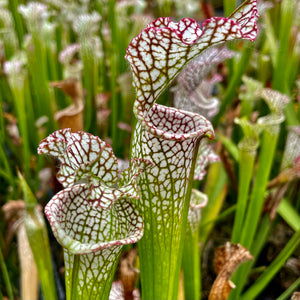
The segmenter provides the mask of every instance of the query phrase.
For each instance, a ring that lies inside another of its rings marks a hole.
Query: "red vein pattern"
[[[159,96],[186,65],[190,61],[207,48],[216,44],[235,39],[255,39],[257,30],[256,25],[257,12],[256,7],[256,0],[248,0],[231,15],[231,19],[225,18],[211,18],[203,23],[203,28],[193,20],[186,18],[181,20],[177,23],[173,23],[170,18],[160,18],[153,22],[135,38],[131,42],[127,49],[125,58],[129,61],[133,76],[133,84],[137,92],[134,111],[138,121],[133,137],[131,156],[152,161],[153,165],[138,177],[138,186],[140,193],[140,198],[137,202],[144,218],[145,230],[143,239],[139,242],[142,288],[144,297],[148,299],[173,299],[173,285],[176,277],[182,227],[184,215],[187,211],[186,199],[193,162],[196,157],[195,153],[198,144],[197,140],[205,136],[213,139],[214,133],[211,123],[206,119],[198,114],[160,105],[155,103]]]
[[[135,199],[139,198],[136,182],[136,177],[146,168],[152,163],[144,160],[136,159],[132,161],[131,167],[121,174],[120,186],[116,187],[117,182],[119,175],[117,159],[114,154],[111,146],[106,143],[97,137],[85,132],[80,132],[72,133],[70,129],[62,129],[53,133],[41,142],[38,148],[38,154],[48,154],[58,158],[61,163],[57,177],[64,187],[70,187],[82,181],[88,185],[90,191],[85,195],[92,206],[99,206],[105,209],[109,209],[118,198],[127,196]]]
[[[58,178],[65,188],[54,196],[45,207],[45,212],[57,241],[64,247],[64,253],[66,272],[67,300],[75,297],[72,293],[76,293],[78,299],[98,299],[107,298],[109,293],[111,280],[123,245],[135,243],[142,237],[144,229],[143,220],[132,199],[139,199],[138,189],[136,183],[137,177],[152,164],[144,159],[132,159],[130,167],[125,170],[119,175],[117,159],[110,146],[96,136],[83,132],[72,133],[70,129],[63,129],[55,132],[41,142],[38,148],[38,154],[48,154],[58,158],[61,164],[58,174]]]
[[[160,18],[151,23],[136,37],[131,42],[127,49],[125,58],[129,61],[133,76],[133,83],[137,93],[137,97],[134,106],[134,111],[139,121],[147,126],[148,130],[151,130],[154,134],[158,134],[152,126],[148,126],[149,119],[147,116],[154,103],[162,92],[190,60],[194,58],[207,48],[220,43],[236,39],[245,39],[254,40],[257,32],[256,20],[258,16],[256,6],[256,0],[247,0],[228,18],[215,17],[205,21],[201,30],[199,23],[194,20],[187,18],[182,19],[177,23],[172,22],[170,18]]]
[[[89,179],[94,176],[99,178],[103,184],[110,185],[115,184],[118,178],[118,169],[117,160],[110,145],[101,140],[97,137],[85,132],[81,131],[74,133],[73,134],[69,128],[56,131],[40,142],[38,149],[38,154],[48,154],[58,158],[61,163],[61,167],[58,175],[58,179],[64,187],[70,186],[82,179]]]
[[[78,276],[77,294],[81,295],[81,299],[95,299],[90,295],[100,296],[104,289],[103,286],[114,268],[117,261],[123,245],[137,242],[143,236],[143,219],[133,204],[125,198],[121,198],[112,206],[111,210],[104,210],[99,207],[91,206],[86,199],[89,191],[85,184],[79,184],[63,190],[54,196],[47,205],[45,209],[45,213],[50,223],[53,233],[57,240],[64,248],[66,275],[66,283],[68,291],[72,290],[74,276]],[[75,260],[75,255],[78,255],[78,269],[74,268]]]
[[[124,198],[119,199],[113,206],[111,210],[103,210],[102,208],[93,206],[86,200],[89,190],[85,184],[79,184],[72,187],[66,188],[55,195],[49,202],[45,208],[45,213],[51,225],[53,232],[59,243],[71,253],[78,254],[85,254],[98,251],[113,246],[117,246],[135,242],[142,236],[143,230],[143,222],[141,217],[137,212],[133,204]]]
[[[170,299],[172,291],[166,287],[167,282],[171,282],[175,279],[176,273],[177,259],[179,252],[180,241],[186,197],[194,154],[196,147],[198,138],[202,137],[208,132],[213,133],[213,129],[209,122],[201,116],[171,108],[163,108],[167,111],[163,114],[169,118],[156,118],[154,125],[158,127],[160,131],[172,134],[177,138],[172,140],[157,136],[145,129],[142,124],[138,122],[134,133],[131,156],[152,161],[153,166],[149,168],[142,174],[138,177],[138,185],[140,193],[140,198],[137,202],[142,213],[145,225],[145,233],[142,240],[139,243],[139,251],[141,266],[142,290],[144,285],[155,284],[143,279],[144,274],[150,278],[156,275],[159,280],[161,288],[157,294],[144,296],[148,299],[156,299],[160,295],[161,299]],[[155,265],[149,268],[144,266],[155,260]],[[152,110],[160,109],[159,105],[154,105]],[[177,116],[182,116],[181,121],[177,123],[172,120],[180,120]]]

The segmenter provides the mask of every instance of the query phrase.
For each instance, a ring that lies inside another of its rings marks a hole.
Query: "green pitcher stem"
[[[239,170],[239,190],[237,202],[237,210],[235,215],[235,219],[233,228],[232,239],[232,243],[238,243],[240,239],[241,230],[243,222],[247,207],[248,194],[252,178],[253,170],[254,163],[256,155],[256,151],[250,151],[246,149],[241,149],[240,155]]]
[[[174,233],[174,224],[183,224],[183,218],[178,215],[168,218],[165,223],[165,228],[158,229],[156,225],[155,227],[157,215],[151,210],[144,214],[145,229],[144,236],[138,244],[141,272],[142,292],[142,296],[144,300],[159,299],[172,299],[173,291],[176,278],[177,265],[180,264],[179,253],[179,246],[181,234],[177,229]]]
[[[252,242],[255,235],[256,229],[258,225],[259,217],[261,213],[261,209],[263,205],[264,195],[265,197],[265,191],[268,181],[274,156],[278,138],[278,131],[270,129],[266,129],[263,134],[263,138],[262,142],[261,151],[259,159],[259,165],[254,186],[250,200],[248,213],[244,225],[248,229],[242,232],[244,233],[241,237],[241,242],[245,247],[249,248],[252,246]]]
[[[194,170],[200,139],[197,140],[195,147],[192,164],[186,183],[188,185],[185,198],[181,199],[174,199],[174,208],[167,207],[161,210],[154,203],[150,201],[150,205],[149,209],[144,209],[144,219],[145,229],[143,238],[139,241],[138,245],[140,261],[142,290],[142,297],[144,300],[159,299],[171,299],[177,298],[178,284],[183,248],[183,243],[185,235],[185,227],[187,218],[192,186]],[[141,206],[145,208],[147,199],[143,194],[149,192],[141,190]],[[179,206],[178,211],[174,213],[175,201],[184,201]],[[159,218],[164,218],[164,226],[159,226],[157,222]],[[145,175],[148,182],[147,171]]]
[[[70,253],[64,249],[64,253],[66,265],[66,300],[82,300],[86,299],[93,300],[104,300],[109,298],[111,287],[112,282],[114,278],[115,271],[118,263],[118,259],[121,252],[122,246],[117,251],[108,256],[93,270],[95,274],[93,277],[89,277],[83,272],[86,268],[86,261],[96,259],[97,253],[93,254],[76,255]],[[101,272],[102,269],[106,270],[105,272]],[[97,285],[97,289],[95,289],[95,284]],[[97,280],[102,277],[101,281]]]
[[[177,266],[177,270],[176,274],[177,278],[175,279],[175,283],[173,291],[173,299],[177,299],[180,271],[181,263],[184,249],[186,232],[186,227],[187,219],[189,211],[189,207],[193,186],[195,170],[197,159],[200,142],[203,138],[199,138],[196,142],[195,150],[194,152],[191,169],[188,181],[188,186],[185,203],[184,209],[184,213],[183,222],[181,229],[181,238],[180,243],[179,260]],[[197,239],[197,244],[198,242],[198,237],[194,237],[194,239]],[[199,260],[200,258],[200,250],[199,252]],[[200,279],[200,272],[199,274],[199,281]]]

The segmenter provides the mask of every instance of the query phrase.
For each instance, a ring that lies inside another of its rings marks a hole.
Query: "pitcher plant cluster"
[[[300,198],[297,192],[297,182],[300,177],[299,110],[300,5],[291,0],[267,1],[254,0],[236,1],[224,0],[222,8],[226,17],[214,17],[209,1],[186,0],[124,1],[77,1],[45,0],[38,2],[11,0],[0,5],[0,93],[0,145],[0,179],[10,184],[3,189],[11,198],[24,200],[8,202],[2,208],[8,230],[4,240],[0,232],[0,286],[5,285],[4,296],[14,299],[10,270],[6,270],[7,246],[12,240],[13,232],[17,233],[21,273],[28,271],[22,249],[29,249],[32,280],[22,275],[20,279],[21,299],[38,299],[38,279],[45,300],[106,299],[180,300],[257,299],[277,274],[294,265],[300,240]],[[269,236],[282,223],[291,230],[284,235],[285,242],[271,261],[259,268]],[[289,275],[284,281],[284,291],[279,300],[287,299],[300,285],[300,279],[291,283]],[[60,288],[52,270],[58,269],[56,264],[64,267],[59,276],[64,276],[65,290]],[[218,225],[228,241],[219,246]],[[50,251],[50,245],[60,249],[61,257]],[[50,235],[43,218],[43,213],[50,224]],[[36,198],[45,207],[43,212]],[[215,250],[213,260],[210,248]]]
[[[198,225],[193,225],[199,218],[195,209],[204,205],[207,199],[197,200],[197,192],[192,192],[192,188],[195,170],[198,170],[196,178],[201,179],[201,166],[205,165],[204,160],[210,161],[209,153],[202,151],[205,147],[203,137],[214,138],[214,131],[210,121],[199,113],[192,110],[164,106],[156,103],[159,97],[175,78],[182,72],[178,82],[177,102],[180,103],[193,95],[207,73],[212,59],[216,60],[215,64],[225,59],[229,52],[222,55],[223,50],[219,48],[211,53],[208,48],[236,39],[245,39],[254,40],[257,33],[256,21],[257,17],[256,0],[244,2],[229,18],[214,17],[205,21],[201,26],[194,20],[186,18],[175,23],[168,17],[155,20],[129,43],[125,57],[130,64],[136,96],[133,109],[137,120],[131,144],[131,159],[129,168],[119,174],[117,160],[110,146],[99,138],[83,131],[73,132],[69,129],[62,129],[55,132],[41,142],[38,150],[38,154],[47,154],[55,157],[61,162],[57,178],[64,188],[52,198],[45,208],[45,212],[57,241],[64,247],[66,275],[67,299],[103,299],[108,298],[111,285],[119,256],[123,245],[138,242],[142,290],[142,299],[174,299],[177,294],[180,266],[187,220],[191,229]],[[202,63],[203,68],[195,72],[183,70],[190,61],[196,70]],[[213,105],[206,107],[210,112],[214,109]],[[190,203],[191,195],[194,200]]]

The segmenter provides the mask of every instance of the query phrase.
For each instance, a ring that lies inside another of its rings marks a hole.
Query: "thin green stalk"
[[[222,134],[218,134],[217,136],[217,140],[219,140],[223,143],[222,144],[233,158],[237,163],[239,161],[240,153],[240,152],[236,144],[229,138]]]
[[[0,170],[2,174],[1,175],[7,179],[11,188],[12,188],[13,192],[16,192],[16,190],[14,178],[10,165],[4,150],[3,148],[4,148],[2,144],[0,144],[0,160],[4,166],[3,165],[3,170],[4,171]]]
[[[266,188],[272,165],[278,138],[278,134],[271,129],[265,129],[263,133],[262,144],[259,156],[259,163],[254,185],[250,200],[249,207],[244,226],[243,231],[241,238],[241,244],[249,249],[252,244],[253,240],[257,227],[264,199]]]
[[[13,29],[8,27],[8,25],[6,28],[4,23],[4,28],[3,26],[2,28],[0,24],[0,34],[2,43],[3,50],[2,51],[4,50],[4,56],[6,60],[9,60],[15,53],[16,52],[15,37]]]
[[[256,299],[256,298],[262,291],[272,279],[285,263],[287,259],[291,256],[298,245],[299,245],[300,241],[300,230],[294,233],[294,234],[282,251],[279,254],[276,258],[270,265],[263,273],[251,286],[247,291],[243,294],[241,299]]]
[[[292,101],[286,105],[285,109],[285,113],[287,124],[290,126],[299,124],[298,118]]]
[[[114,148],[118,148],[118,143],[119,145],[118,138],[118,130],[117,126],[118,122],[118,111],[119,113],[118,104],[118,99],[116,89],[117,88],[116,83],[116,75],[117,77],[116,68],[116,59],[114,51],[113,50],[110,56],[110,62],[111,72],[110,81],[111,101],[111,124],[110,122],[112,140],[112,144]]]
[[[55,41],[56,51],[55,55],[52,55],[52,60],[54,60],[57,74],[54,78],[56,80],[62,80],[63,78],[63,69],[62,65],[59,61],[58,55],[63,49],[63,42],[64,38],[63,34],[63,27],[60,23],[56,25],[55,32]],[[64,108],[68,106],[68,102],[67,98],[63,92],[58,89],[55,89],[54,92],[55,92],[55,96],[57,107],[58,110]]]
[[[15,146],[13,142],[10,138],[9,136],[5,136],[5,149],[10,149],[11,154],[12,159],[13,157],[14,163],[13,165],[16,166],[14,165],[22,166],[23,155],[20,155],[20,153],[19,149]],[[14,168],[13,166],[12,169]]]
[[[28,66],[30,74],[32,79],[32,83],[34,91],[34,96],[37,106],[37,117],[48,116],[48,125],[47,127],[49,132],[54,131],[54,121],[53,116],[54,114],[52,109],[50,93],[49,94],[48,80],[47,61],[46,56],[47,58],[46,50],[41,37],[39,33],[33,31],[32,35],[33,41],[33,45],[27,47],[26,52],[27,52]]]
[[[19,0],[10,0],[9,2],[8,0],[8,5],[14,20],[15,28],[17,35],[18,39],[19,47],[22,48],[23,42],[24,30],[23,25],[22,18],[18,11]]]
[[[281,92],[289,94],[290,93],[289,84],[290,78],[290,74],[294,67],[289,69],[289,61],[292,56],[290,52],[290,42],[294,17],[296,9],[296,2],[293,0],[284,0],[281,4],[280,17],[279,42],[278,49],[276,59],[274,66],[272,85],[272,88]],[[288,125],[294,125],[298,124],[298,120],[294,109],[292,101],[285,107],[285,112],[286,118]]]
[[[207,175],[206,185],[204,191],[204,192],[208,197],[209,200],[207,206],[203,208],[201,220],[199,242],[203,243],[202,244],[201,250],[203,250],[203,245],[206,241],[208,236],[212,229],[214,225],[214,221],[219,214],[223,204],[227,191],[227,176],[224,168],[221,163],[215,163],[211,165]]]
[[[236,210],[236,204],[235,204],[221,212],[215,219],[211,220],[207,223],[201,224],[200,229],[200,230],[206,226],[210,223],[212,222],[217,223],[223,220],[228,218],[228,216],[229,216],[235,212]]]
[[[7,269],[5,263],[5,262],[2,251],[0,248],[0,267],[2,275],[6,288],[6,290],[8,294],[9,299],[12,300],[14,299],[12,288],[10,280]]]
[[[110,89],[109,82],[109,77],[110,79],[109,73],[106,72],[107,67],[105,62],[109,60],[109,56],[108,56],[110,52],[108,49],[110,46],[106,41],[103,34],[103,22],[99,22],[99,29],[98,34],[101,41],[103,52],[103,56],[100,60],[99,65],[99,74],[101,74],[100,78],[101,88],[102,86],[102,91],[105,91]],[[95,7],[98,13],[103,17],[105,14],[105,7],[104,9],[103,4],[100,0],[95,3]]]
[[[18,123],[19,128],[22,139],[22,156],[25,175],[28,181],[30,177],[30,161],[31,155],[29,143],[29,136],[27,124],[26,103],[24,95],[24,87],[25,75],[21,74],[10,74],[10,84],[14,99],[14,105],[16,112]]]
[[[299,72],[300,65],[299,60],[299,53],[300,49],[296,52],[295,50],[292,54],[289,61],[288,68],[289,79],[288,83],[289,85],[288,90],[291,91],[293,90],[294,86],[298,76]],[[300,48],[300,47],[298,44],[297,46]],[[296,45],[295,46],[296,48]]]
[[[239,242],[248,249],[251,249],[259,221],[264,200],[265,193],[276,147],[277,144],[278,134],[274,128],[265,129],[263,133],[262,144],[260,151],[258,168],[253,188],[250,199],[247,213],[246,218],[244,224],[242,228],[241,238]],[[248,275],[244,269],[248,266],[246,264],[237,270],[233,278],[233,282],[238,286],[234,289],[230,295],[230,299],[238,299],[243,288],[243,285]]]
[[[237,206],[232,234],[232,243],[238,243],[240,240],[241,232],[241,228],[243,228],[243,223],[247,207],[248,195],[253,173],[253,168],[256,155],[256,151],[250,150],[245,148],[240,150],[239,171],[239,180],[238,193]]]
[[[99,43],[96,36],[98,32],[98,24],[100,21],[100,15],[96,12],[90,14],[83,14],[79,16],[78,20],[74,21],[73,26],[73,30],[78,35],[80,43],[80,51],[81,57],[83,64],[83,86],[86,91],[85,101],[84,120],[84,126],[85,130],[91,133],[95,133],[97,128],[96,123],[96,98],[98,90],[98,78],[99,52],[100,50]]]
[[[3,114],[3,108],[2,101],[3,103],[2,95],[2,91],[1,89],[0,98],[0,161],[2,162],[3,166],[3,171],[1,170],[3,173],[2,175],[8,180],[9,184],[12,188],[12,191],[15,192],[16,190],[15,186],[15,182],[13,174],[12,169],[8,160],[8,158],[5,152],[5,140],[6,132]]]
[[[112,145],[114,149],[118,149],[119,141],[117,123],[118,125],[118,116],[119,112],[118,105],[118,100],[116,88],[117,72],[118,65],[117,58],[118,49],[117,48],[117,26],[115,16],[115,8],[116,0],[111,0],[113,1],[109,1],[108,12],[108,19],[111,31],[111,40],[112,38],[111,50],[109,58],[110,62],[110,70],[111,74],[110,79],[111,105],[110,103],[111,111],[111,121],[110,125],[112,140]]]
[[[299,285],[300,287],[300,277],[292,283],[286,291],[279,296],[276,300],[284,300],[288,299],[293,292],[298,288]]]
[[[61,23],[57,24],[56,23],[55,32],[55,41],[56,49],[57,67],[58,79],[62,79],[63,77],[63,72],[61,63],[58,62],[58,55],[63,49],[63,27]]]
[[[274,65],[276,60],[278,49],[277,41],[275,35],[274,29],[272,23],[269,12],[266,12],[263,16],[263,23],[265,24],[265,28],[264,32],[266,37],[266,40],[263,47],[263,52],[269,52],[270,54],[272,64]]]
[[[36,120],[37,119],[35,111],[35,106],[32,97],[30,89],[30,77],[29,79],[27,75],[24,80],[24,90],[25,108],[26,114],[29,143],[30,144],[31,152],[36,153],[36,149],[38,144],[39,144],[40,138],[38,134],[34,120]]]
[[[265,86],[267,83],[271,75],[272,66],[271,65],[271,60],[269,56],[262,53],[259,57],[258,62],[258,66],[259,74],[257,74],[257,80]],[[253,105],[252,105],[249,103],[252,109],[251,110],[250,112],[249,110],[247,116],[250,120],[253,110]],[[247,101],[243,101],[241,106],[246,105],[247,105]],[[243,106],[241,115],[244,116],[243,111]]]
[[[81,52],[83,63],[83,78],[84,88],[86,89],[87,93],[85,97],[85,103],[84,120],[85,130],[91,133],[95,133],[96,125],[96,117],[95,100],[97,93],[98,77],[98,73],[97,66],[98,68],[97,58],[94,57],[93,51],[93,47],[92,43],[89,39],[89,37],[83,37],[81,44]]]
[[[250,250],[251,253],[255,258],[256,259],[265,245],[270,233],[272,225],[269,214],[265,214],[262,219],[259,225],[259,228],[254,241]]]
[[[278,49],[281,49],[277,53],[276,62],[274,68],[272,85],[273,89],[280,91],[284,93],[286,92],[288,87],[287,84],[287,70],[286,66],[289,59],[289,43],[291,35],[291,30],[293,23],[295,12],[296,2],[293,0],[284,0],[281,2],[280,19],[280,23],[279,42]]]
[[[1,103],[6,103],[6,104],[11,105],[12,105],[13,101],[13,95],[8,81],[8,77],[6,76],[1,76],[0,79],[0,91],[1,91],[0,95]],[[4,134],[5,130],[5,125],[4,127],[5,121],[1,114],[0,122],[1,124],[1,130]],[[1,112],[3,115],[3,111],[4,105],[2,104],[1,111]],[[5,134],[1,135],[4,136]]]
[[[182,265],[184,276],[184,292],[186,300],[199,300],[200,298],[201,285],[200,262],[199,236],[199,230],[193,233],[189,230],[185,238],[183,254]]]
[[[57,80],[58,79],[57,72],[57,58],[53,52],[54,51],[51,46],[51,43],[48,39],[46,42],[45,48],[47,61],[48,79],[51,81]]]

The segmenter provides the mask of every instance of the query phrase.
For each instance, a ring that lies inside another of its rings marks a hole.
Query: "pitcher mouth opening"
[[[73,207],[74,197],[72,198],[76,193],[86,189],[85,185],[81,184],[64,190],[54,199],[50,200],[45,209],[45,213],[51,225],[54,234],[59,243],[68,251],[73,254],[86,254],[93,253],[116,246],[120,246],[138,241],[143,236],[143,222],[139,216],[134,212],[133,208],[127,207],[132,205],[128,202],[115,208],[118,212],[122,212],[125,206],[129,211],[123,213],[122,220],[117,220],[117,213],[115,216],[110,211],[101,209],[100,207],[96,208],[88,204],[84,198],[77,209],[81,211],[75,215],[71,214],[77,210]],[[121,228],[110,228],[114,221],[116,226],[121,226]],[[101,215],[100,220],[94,220],[98,213]],[[63,192],[68,194],[69,197],[65,198]],[[127,219],[131,211],[131,220]],[[84,224],[89,225],[84,228]],[[114,205],[118,206],[119,202]],[[75,193],[71,189],[76,190]],[[78,216],[81,213],[82,217]]]
[[[194,113],[178,109],[157,104],[154,104],[147,114],[139,118],[142,122],[143,127],[148,131],[154,135],[162,138],[168,140],[174,140],[181,141],[197,137],[200,137],[205,135],[211,139],[214,137],[214,131],[212,125],[209,120],[202,116]]]

